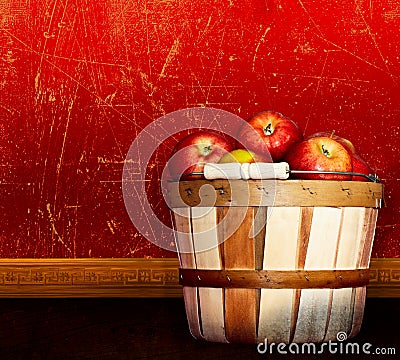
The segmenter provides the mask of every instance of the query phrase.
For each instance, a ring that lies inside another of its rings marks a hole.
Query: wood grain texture
[[[218,270],[222,269],[221,256],[219,249],[217,225],[217,212],[216,208],[206,208],[191,208],[192,238],[193,236],[194,251],[197,269],[213,269]],[[223,289],[211,288],[197,288],[198,301],[191,306],[197,305],[200,317],[200,327],[203,337],[207,340],[222,342],[227,342],[225,333],[224,308],[224,294]],[[194,327],[198,325],[194,324]]]
[[[312,223],[307,251],[304,268],[305,270],[312,269],[333,269],[336,256],[341,223],[341,209],[324,207],[325,208],[314,208]],[[303,289],[301,293],[296,327],[293,340],[295,342],[304,342],[311,341],[319,342],[324,339],[327,324],[330,312],[332,291],[328,289]]]
[[[358,261],[359,257],[360,249],[363,249],[365,241],[365,214],[370,209],[349,207],[342,209],[342,213],[340,237],[338,243],[337,257],[335,263],[335,268],[357,268],[359,265]],[[354,315],[353,310],[355,306],[361,306],[356,304],[354,295],[357,289],[349,288],[347,289],[334,290],[332,293],[332,300],[330,314],[325,337],[325,341],[336,340],[336,335],[340,332],[344,332],[349,335]],[[360,302],[364,299],[358,299]]]
[[[169,194],[172,207],[197,206],[202,202],[202,206],[241,206],[246,207],[249,203],[253,206],[272,206],[276,207],[287,206],[315,206],[319,207],[328,206],[345,206],[380,207],[383,197],[383,185],[378,183],[356,182],[347,181],[307,180],[252,180],[248,181],[238,180],[198,180],[196,181],[181,181],[177,187],[175,183],[169,184]]]
[[[175,210],[172,215],[175,232],[175,239],[178,252],[180,268],[189,268],[196,269],[196,263],[190,217],[191,213],[190,208],[180,208]],[[184,287],[182,288],[185,304],[185,308],[190,331],[195,338],[204,339],[201,330],[201,321],[199,307],[198,289],[194,287]]]
[[[201,287],[207,287],[231,289],[280,289],[284,288],[295,289],[314,289],[318,288],[335,289],[350,287],[364,286],[367,285],[369,278],[369,269],[363,269],[341,270],[340,269],[322,270],[258,270],[250,269],[246,270],[230,269],[222,270],[179,269],[180,284],[184,286]]]
[[[301,209],[298,207],[289,207],[285,208],[269,208],[266,227],[264,258],[263,269],[267,270],[272,269],[292,270],[296,268],[298,234],[300,230],[300,215]],[[261,341],[266,338],[276,342],[289,342],[292,324],[293,306],[294,298],[296,291],[292,289],[262,289],[261,291],[258,339]]]
[[[369,267],[370,261],[370,257],[372,250],[372,245],[374,237],[375,229],[376,228],[370,227],[371,221],[376,221],[377,216],[377,212],[374,211],[374,209],[368,209],[365,213],[365,219],[367,226],[363,230],[363,240],[360,249],[359,256],[357,260],[360,268],[365,268]],[[355,305],[353,311],[353,322],[350,334],[351,335],[355,334],[359,332],[361,328],[364,311],[366,294],[366,288],[356,288],[354,293],[355,301]]]
[[[257,321],[257,289],[225,289],[225,317],[226,335],[229,342],[253,343],[256,341]],[[223,243],[224,267],[227,270],[233,269],[244,270],[248,269],[254,270],[256,266],[255,243],[255,239],[252,232],[255,214],[255,208],[249,207],[243,220],[239,228],[232,222],[226,223],[224,227],[224,232],[231,233],[230,226],[236,226],[232,235],[227,238]],[[232,208],[227,210],[239,213],[235,216],[240,218],[242,209],[238,208]]]

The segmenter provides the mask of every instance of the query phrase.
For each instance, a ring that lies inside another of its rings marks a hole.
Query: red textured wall
[[[227,110],[244,118],[264,109],[278,110],[294,119],[307,133],[335,129],[337,134],[349,138],[360,152],[376,169],[386,187],[386,207],[380,212],[373,257],[400,257],[399,137],[400,93],[400,4],[395,0],[334,1],[330,0],[262,1],[119,0],[97,1],[23,0],[0,1],[0,257],[167,257],[175,255],[154,246],[137,233],[130,221],[123,204],[121,186],[123,161],[131,143],[145,126],[166,113],[191,106],[210,106]],[[152,159],[150,179],[155,184],[165,161],[165,150]],[[169,216],[161,205],[160,216],[166,220]],[[150,195],[156,209],[159,199]]]

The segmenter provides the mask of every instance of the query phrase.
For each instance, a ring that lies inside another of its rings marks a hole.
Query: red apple
[[[347,150],[343,145],[329,137],[313,137],[294,145],[289,151],[285,159],[285,161],[289,163],[290,170],[315,171],[327,171],[352,172],[352,160],[351,156]],[[297,178],[306,179],[335,180],[351,180],[351,175],[327,174],[294,174],[293,172],[292,176]]]
[[[354,146],[352,142],[349,140],[340,136],[336,135],[334,131],[330,132],[332,133],[326,132],[321,132],[315,133],[309,136],[308,138],[317,137],[329,137],[343,145],[348,151],[350,154],[354,154],[356,151]]]
[[[243,126],[240,130],[238,136],[238,140],[242,147],[257,153],[263,153],[266,147],[274,162],[282,160],[284,156],[292,145],[302,140],[303,136],[302,132],[298,125],[292,120],[280,113],[272,111],[264,111],[255,115],[247,121],[250,126]]]
[[[367,175],[370,175],[374,173],[372,169],[367,163],[367,162],[358,155],[356,154],[352,154],[352,162],[353,172],[355,173],[359,173]],[[370,181],[366,178],[361,176],[352,176],[352,180],[355,181]]]
[[[176,144],[172,152],[168,165],[171,175],[174,179],[178,179],[182,176],[185,176],[185,179],[192,179],[201,178],[201,175],[189,175],[194,172],[203,172],[205,162],[206,163],[216,163],[227,153],[235,149],[235,142],[221,134],[211,130],[200,130],[185,137]]]

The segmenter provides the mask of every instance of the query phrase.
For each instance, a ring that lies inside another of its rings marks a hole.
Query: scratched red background
[[[95,257],[174,257],[174,253],[161,250],[144,239],[132,225],[123,204],[121,182],[123,162],[132,141],[145,126],[166,113],[187,107],[210,106],[227,110],[244,118],[264,109],[278,110],[297,121],[306,134],[335,129],[337,134],[349,138],[360,152],[374,167],[386,186],[386,207],[380,211],[373,257],[400,257],[400,193],[399,138],[400,120],[400,4],[394,0],[341,0],[256,1],[129,0],[24,0],[14,1],[0,0],[0,257],[66,258]],[[152,158],[150,166],[151,187],[156,185],[171,143]],[[156,195],[150,193],[149,198],[164,220],[169,218]]]

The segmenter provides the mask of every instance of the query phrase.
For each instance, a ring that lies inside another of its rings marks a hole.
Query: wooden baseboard
[[[178,259],[173,259],[2,259],[0,263],[0,297],[134,297],[182,297],[182,290],[178,282]]]
[[[400,258],[372,258],[370,266],[370,281],[367,287],[367,297],[400,297]]]
[[[0,298],[27,297],[133,297],[181,297],[183,292],[178,282],[178,259],[1,259],[0,264]],[[400,297],[400,259],[372,259],[370,270],[370,281],[367,292],[369,297]]]

